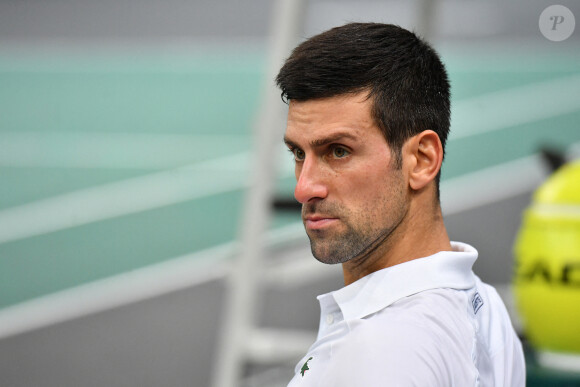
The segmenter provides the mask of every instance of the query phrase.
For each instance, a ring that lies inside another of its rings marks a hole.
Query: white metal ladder
[[[280,99],[280,93],[274,85],[274,79],[279,69],[295,44],[302,29],[304,9],[307,0],[278,0],[275,7],[270,39],[267,72],[267,77],[262,95],[254,139],[251,185],[247,193],[242,220],[240,238],[240,251],[226,280],[225,305],[223,322],[213,376],[213,387],[233,387],[239,385],[244,365],[250,363],[267,363],[291,358],[302,352],[311,342],[313,334],[272,329],[258,328],[255,323],[256,299],[262,280],[260,275],[264,268],[264,236],[269,222],[276,168],[276,150],[281,142],[284,125],[284,105]]]

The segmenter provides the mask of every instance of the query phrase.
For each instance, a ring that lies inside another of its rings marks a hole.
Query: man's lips
[[[309,215],[304,218],[304,224],[307,229],[320,229],[329,226],[339,220],[338,218],[330,216],[322,215]]]

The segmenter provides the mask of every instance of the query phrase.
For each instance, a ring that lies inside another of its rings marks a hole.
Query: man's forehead
[[[355,135],[361,130],[367,130],[374,126],[374,121],[371,116],[371,111],[368,100],[363,99],[357,95],[351,96],[343,96],[304,101],[290,101],[288,112],[288,116],[286,134],[290,136],[295,133],[307,132],[314,135],[321,134],[327,135],[331,132],[341,131]]]
[[[365,92],[353,94],[341,95],[330,97],[305,100],[289,100],[289,112],[297,116],[307,115],[308,116],[317,114],[321,115],[328,114],[335,115],[338,113],[344,112],[345,109],[351,111],[351,110],[370,114],[372,102]]]

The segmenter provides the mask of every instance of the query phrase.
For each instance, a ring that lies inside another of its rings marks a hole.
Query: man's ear
[[[407,164],[409,181],[410,187],[414,190],[419,190],[423,188],[436,177],[441,167],[443,156],[443,147],[439,137],[433,130],[426,130],[407,140],[403,148],[405,154],[403,158],[405,164]]]

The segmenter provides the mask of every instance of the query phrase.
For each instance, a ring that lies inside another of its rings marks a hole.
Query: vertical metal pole
[[[239,384],[246,358],[247,343],[255,327],[256,300],[264,258],[264,248],[263,237],[268,225],[270,214],[276,168],[276,150],[282,139],[284,107],[280,98],[280,93],[274,85],[274,79],[280,67],[294,45],[298,36],[302,29],[303,15],[306,0],[277,0],[272,21],[266,82],[262,96],[254,139],[254,148],[251,175],[252,183],[247,193],[240,232],[240,255],[236,258],[226,284],[225,312],[223,316],[221,336],[214,368],[213,387],[233,387]]]
[[[433,24],[439,4],[438,5],[438,0],[420,0],[418,4],[417,23],[415,27],[415,31],[423,38],[428,40],[433,37],[435,27]]]

